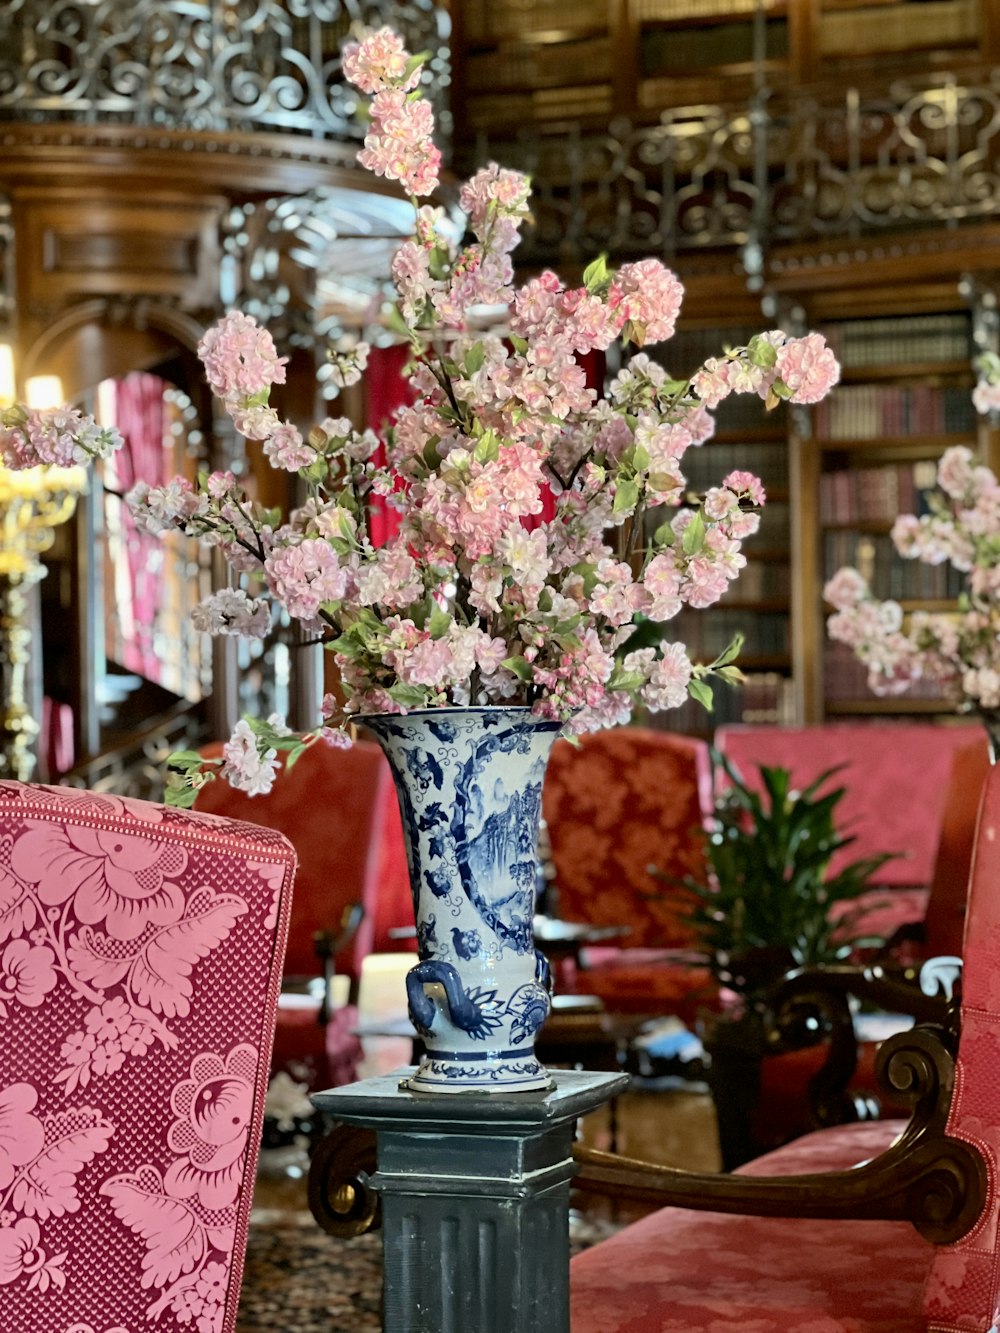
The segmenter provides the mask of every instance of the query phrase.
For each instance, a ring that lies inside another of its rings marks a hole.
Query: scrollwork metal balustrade
[[[707,106],[666,110],[656,125],[639,126],[617,119],[604,135],[576,127],[533,128],[510,140],[479,140],[474,155],[478,162],[491,157],[532,173],[534,226],[518,256],[524,263],[567,262],[606,251],[615,256],[658,254],[667,259],[681,250],[768,246],[928,225],[952,227],[994,215],[1000,207],[1000,71],[988,69],[969,82],[942,75],[924,86],[896,83],[881,97],[866,98],[848,88],[837,102],[810,97],[764,98],[741,110]]]
[[[38,122],[64,120],[86,124],[118,123],[202,131],[264,131],[355,139],[364,135],[356,114],[357,95],[341,79],[340,48],[355,24],[375,26],[390,22],[411,49],[431,52],[424,74],[429,98],[443,108],[450,82],[449,19],[445,8],[428,0],[218,0],[213,4],[187,0],[10,0],[0,8],[0,119]]]

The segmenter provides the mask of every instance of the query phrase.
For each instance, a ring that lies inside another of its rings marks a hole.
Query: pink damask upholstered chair
[[[389,767],[378,745],[360,740],[347,749],[325,744],[312,745],[290,769],[281,769],[269,794],[251,797],[220,779],[205,785],[195,805],[198,810],[249,821],[281,831],[295,847],[299,862],[286,959],[286,986],[279,1009],[274,1058],[275,1069],[286,1069],[298,1080],[322,1088],[351,1081],[362,1048],[351,1032],[358,1020],[354,1002],[336,1007],[331,995],[303,993],[303,982],[334,972],[349,979],[351,993],[356,991],[363,959],[372,952],[394,952],[402,947],[389,932],[413,924],[412,901],[398,803]],[[206,757],[220,753],[220,745],[205,748]]]
[[[572,1333],[711,1333],[730,1328],[775,1333],[990,1333],[1000,1321],[1000,819],[1000,768],[987,775],[973,862],[965,936],[960,1022],[892,1037],[882,1056],[897,1088],[911,1087],[914,1110],[911,1121],[863,1123],[818,1131],[763,1157],[731,1176],[697,1176],[578,1149],[584,1178],[604,1190],[643,1189],[669,1204],[577,1257],[571,1265]]]
[[[578,972],[566,971],[562,988],[599,997],[610,1012],[676,1014],[689,1021],[714,992],[707,969],[693,964],[689,955],[694,936],[684,919],[684,892],[669,893],[648,871],[651,864],[669,876],[706,878],[705,862],[698,832],[711,812],[712,790],[708,746],[700,740],[630,725],[586,735],[576,744],[557,742],[550,757],[543,788],[543,815],[548,846],[547,894],[556,901],[559,919],[599,927],[628,927],[621,941],[583,948]]]
[[[235,1323],[295,863],[288,841],[267,829],[128,799],[0,781],[0,1255],[0,1328],[5,1333],[189,1333],[232,1333]]]

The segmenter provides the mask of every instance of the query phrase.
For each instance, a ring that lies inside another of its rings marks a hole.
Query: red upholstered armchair
[[[279,1010],[274,1059],[274,1069],[287,1069],[295,1079],[325,1088],[352,1080],[361,1046],[350,1033],[357,1016],[353,1003],[337,1008],[328,992],[335,972],[349,978],[352,993],[359,979],[362,960],[370,953],[400,950],[389,931],[412,924],[412,904],[398,804],[389,768],[377,744],[360,741],[346,749],[320,743],[309,747],[290,770],[281,769],[269,795],[249,797],[220,779],[205,785],[198,797],[196,809],[248,820],[281,831],[295,847],[299,863],[285,969],[286,985]],[[307,980],[325,975],[327,993],[304,992]],[[206,749],[206,756],[220,753],[217,746]]]
[[[53,1333],[193,1329],[231,1333],[235,1325],[295,861],[291,844],[271,830],[132,800],[5,781],[0,783],[0,1285],[0,1327],[7,1333]]]
[[[857,1040],[842,996],[842,1023],[833,1028],[833,1042],[766,1056],[756,1069],[745,1068],[739,1078],[740,1094],[719,1107],[720,1137],[726,1167],[732,1167],[820,1125],[859,1115],[870,1116],[886,1098],[874,1075],[879,1040],[871,1038]],[[969,727],[957,731],[963,743],[951,749],[946,780],[934,803],[941,808],[936,847],[925,910],[918,919],[899,922],[892,903],[894,889],[874,890],[868,895],[871,905],[860,928],[891,938],[881,960],[888,966],[918,965],[931,957],[961,954],[968,884],[979,799],[990,767],[985,734]],[[851,970],[838,969],[848,986]]]
[[[670,1204],[575,1258],[571,1266],[572,1333],[716,1333],[724,1327],[790,1333],[844,1330],[861,1333],[988,1333],[1000,1321],[1000,1099],[997,1095],[1000,1044],[1000,768],[988,770],[975,850],[966,927],[960,1022],[893,1037],[884,1049],[885,1070],[898,1092],[908,1088],[914,1111],[909,1123],[884,1121],[817,1131],[729,1176],[699,1176],[576,1149],[584,1182],[617,1195],[640,1194]]]
[[[547,895],[560,919],[602,927],[628,927],[620,944],[583,949],[582,966],[575,974],[567,968],[561,988],[598,996],[610,1011],[655,1014],[678,1014],[690,1023],[713,989],[707,969],[693,964],[689,952],[693,935],[684,920],[682,893],[668,895],[648,871],[652,863],[668,875],[705,877],[705,864],[697,831],[711,812],[711,771],[708,748],[703,741],[630,725],[586,735],[577,745],[557,741],[550,758],[543,788],[543,815],[548,846]]]

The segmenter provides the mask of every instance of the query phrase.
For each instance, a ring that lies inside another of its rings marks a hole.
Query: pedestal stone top
[[[387,1127],[430,1129],[439,1124],[444,1132],[455,1132],[460,1125],[474,1126],[490,1125],[494,1133],[514,1132],[535,1127],[542,1131],[550,1125],[587,1114],[625,1089],[628,1075],[569,1070],[551,1070],[555,1086],[551,1090],[486,1094],[479,1092],[447,1093],[414,1092],[403,1083],[414,1070],[403,1068],[390,1073],[312,1095],[312,1101],[319,1109],[344,1122]]]

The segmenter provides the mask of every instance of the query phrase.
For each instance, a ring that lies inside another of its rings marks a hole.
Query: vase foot
[[[421,1062],[416,1071],[401,1085],[412,1091],[451,1093],[546,1091],[554,1087],[554,1079],[533,1055],[470,1060],[454,1057],[449,1058],[429,1053]]]

